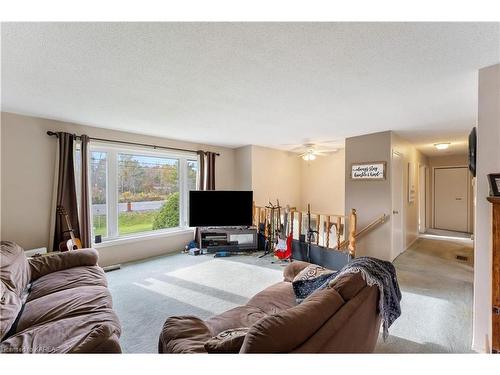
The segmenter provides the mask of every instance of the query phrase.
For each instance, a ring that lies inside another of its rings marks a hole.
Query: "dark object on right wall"
[[[468,157],[469,169],[471,172],[473,177],[476,177],[476,165],[477,145],[477,141],[476,128],[474,127],[470,133],[468,139]]]
[[[490,189],[490,196],[500,196],[500,173],[495,173],[497,174],[488,174],[488,178]]]

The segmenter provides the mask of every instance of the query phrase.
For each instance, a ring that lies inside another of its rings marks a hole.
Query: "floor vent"
[[[462,261],[468,261],[468,257],[466,256],[460,255],[456,255],[456,259]]]

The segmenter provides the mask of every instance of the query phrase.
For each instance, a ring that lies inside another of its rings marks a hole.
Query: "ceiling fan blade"
[[[302,146],[299,146],[292,148],[287,151],[295,152],[304,151],[306,149]]]

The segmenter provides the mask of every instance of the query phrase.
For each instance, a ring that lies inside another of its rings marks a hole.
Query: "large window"
[[[198,163],[194,154],[172,154],[147,150],[122,149],[107,146],[91,145],[90,171],[93,230],[93,237],[99,235],[105,240],[157,231],[166,231],[176,228],[187,226],[187,219],[188,191],[196,189]]]

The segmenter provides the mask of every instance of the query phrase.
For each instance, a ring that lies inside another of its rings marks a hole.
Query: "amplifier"
[[[207,246],[207,253],[214,253],[223,251],[228,252],[240,252],[242,251],[238,245],[237,244],[235,245],[231,245],[211,246]]]

